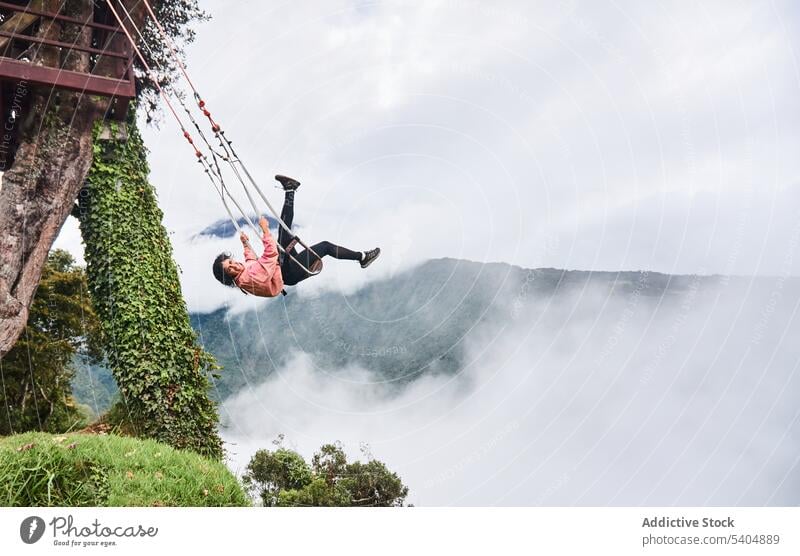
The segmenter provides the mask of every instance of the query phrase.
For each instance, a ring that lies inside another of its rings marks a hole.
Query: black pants
[[[294,285],[310,276],[304,269],[290,258],[290,254],[306,268],[310,268],[316,257],[305,249],[299,252],[294,248],[286,253],[281,268],[284,284],[290,286]],[[309,247],[321,258],[328,256],[338,259],[353,260],[360,261],[361,253],[344,248],[327,241],[323,241]],[[285,199],[280,218],[291,228],[294,214],[294,190],[285,193]],[[287,232],[279,225],[278,242],[285,250],[294,236]]]

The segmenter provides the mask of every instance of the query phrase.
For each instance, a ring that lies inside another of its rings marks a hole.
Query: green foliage
[[[273,452],[261,450],[254,455],[248,465],[244,480],[246,485],[252,489],[257,489],[265,506],[273,506],[277,505],[279,495],[286,490],[300,490],[307,486],[313,479],[311,470],[301,456],[293,451],[281,448]]]
[[[310,465],[296,452],[280,447],[276,451],[260,450],[255,453],[248,465],[242,482],[252,494],[259,497],[265,506],[401,506],[408,493],[408,489],[397,474],[389,470],[382,462],[372,459],[366,463],[358,462],[348,463],[342,447],[338,444],[325,444],[313,457]]]
[[[5,435],[33,430],[62,432],[84,424],[85,416],[73,399],[70,382],[74,372],[72,364],[77,352],[96,358],[99,354],[99,324],[89,300],[85,271],[74,264],[74,259],[64,250],[55,250],[48,256],[37,291],[30,309],[27,325],[15,346],[0,362],[0,375],[2,382],[0,393],[0,434]]]
[[[127,142],[95,141],[94,161],[76,211],[86,247],[85,253],[91,295],[105,333],[107,361],[119,388],[131,429],[139,436],[157,439],[178,448],[187,448],[214,458],[222,457],[221,441],[216,430],[217,416],[215,405],[208,396],[209,376],[218,369],[212,356],[199,347],[190,323],[170,245],[153,188],[149,182],[145,148],[135,125],[135,116],[131,110]]]
[[[248,506],[249,499],[235,478],[223,464],[189,451],[179,451],[159,442],[109,435],[73,434],[58,436],[41,433],[28,433],[0,439],[0,506]]]

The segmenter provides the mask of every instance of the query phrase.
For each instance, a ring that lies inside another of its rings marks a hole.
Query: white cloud
[[[365,368],[319,369],[302,353],[264,380],[225,402],[222,407],[232,468],[241,473],[250,456],[282,432],[291,446],[308,457],[322,444],[339,439],[356,456],[359,445],[368,443],[374,455],[399,472],[411,489],[410,502],[423,505],[776,505],[797,503],[794,438],[800,425],[797,403],[797,348],[788,340],[798,332],[798,281],[763,281],[756,285],[743,281],[714,289],[690,280],[686,295],[654,299],[634,294],[611,296],[593,287],[540,300],[525,300],[524,311],[500,324],[482,324],[465,338],[467,365],[455,376],[425,376],[401,390],[389,389]]]

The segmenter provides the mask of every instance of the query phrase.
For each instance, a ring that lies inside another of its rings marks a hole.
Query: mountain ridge
[[[316,368],[325,371],[357,367],[368,371],[375,382],[383,382],[399,388],[423,376],[458,372],[465,363],[465,336],[496,327],[507,327],[511,324],[535,327],[542,317],[559,311],[569,318],[567,308],[582,302],[611,318],[609,302],[626,300],[613,310],[622,316],[625,304],[648,304],[653,309],[673,306],[681,296],[695,296],[722,286],[732,288],[756,284],[759,292],[779,278],[714,275],[675,275],[652,271],[596,271],[549,268],[528,268],[501,262],[484,263],[447,257],[431,259],[389,277],[368,283],[349,295],[327,293],[312,297],[293,295],[277,298],[243,313],[232,314],[225,308],[189,315],[202,347],[211,352],[222,366],[221,378],[214,381],[214,396],[220,401],[266,379],[298,353],[307,353]],[[81,375],[81,397],[90,396],[86,375]],[[93,383],[107,384],[102,372],[93,369]],[[793,287],[800,292],[800,278],[789,277]]]

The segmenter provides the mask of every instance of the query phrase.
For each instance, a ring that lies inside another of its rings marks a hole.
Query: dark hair
[[[234,279],[225,272],[223,266],[223,262],[231,258],[230,254],[226,253],[222,253],[217,256],[213,264],[212,269],[215,278],[222,284],[233,288],[235,285]]]

